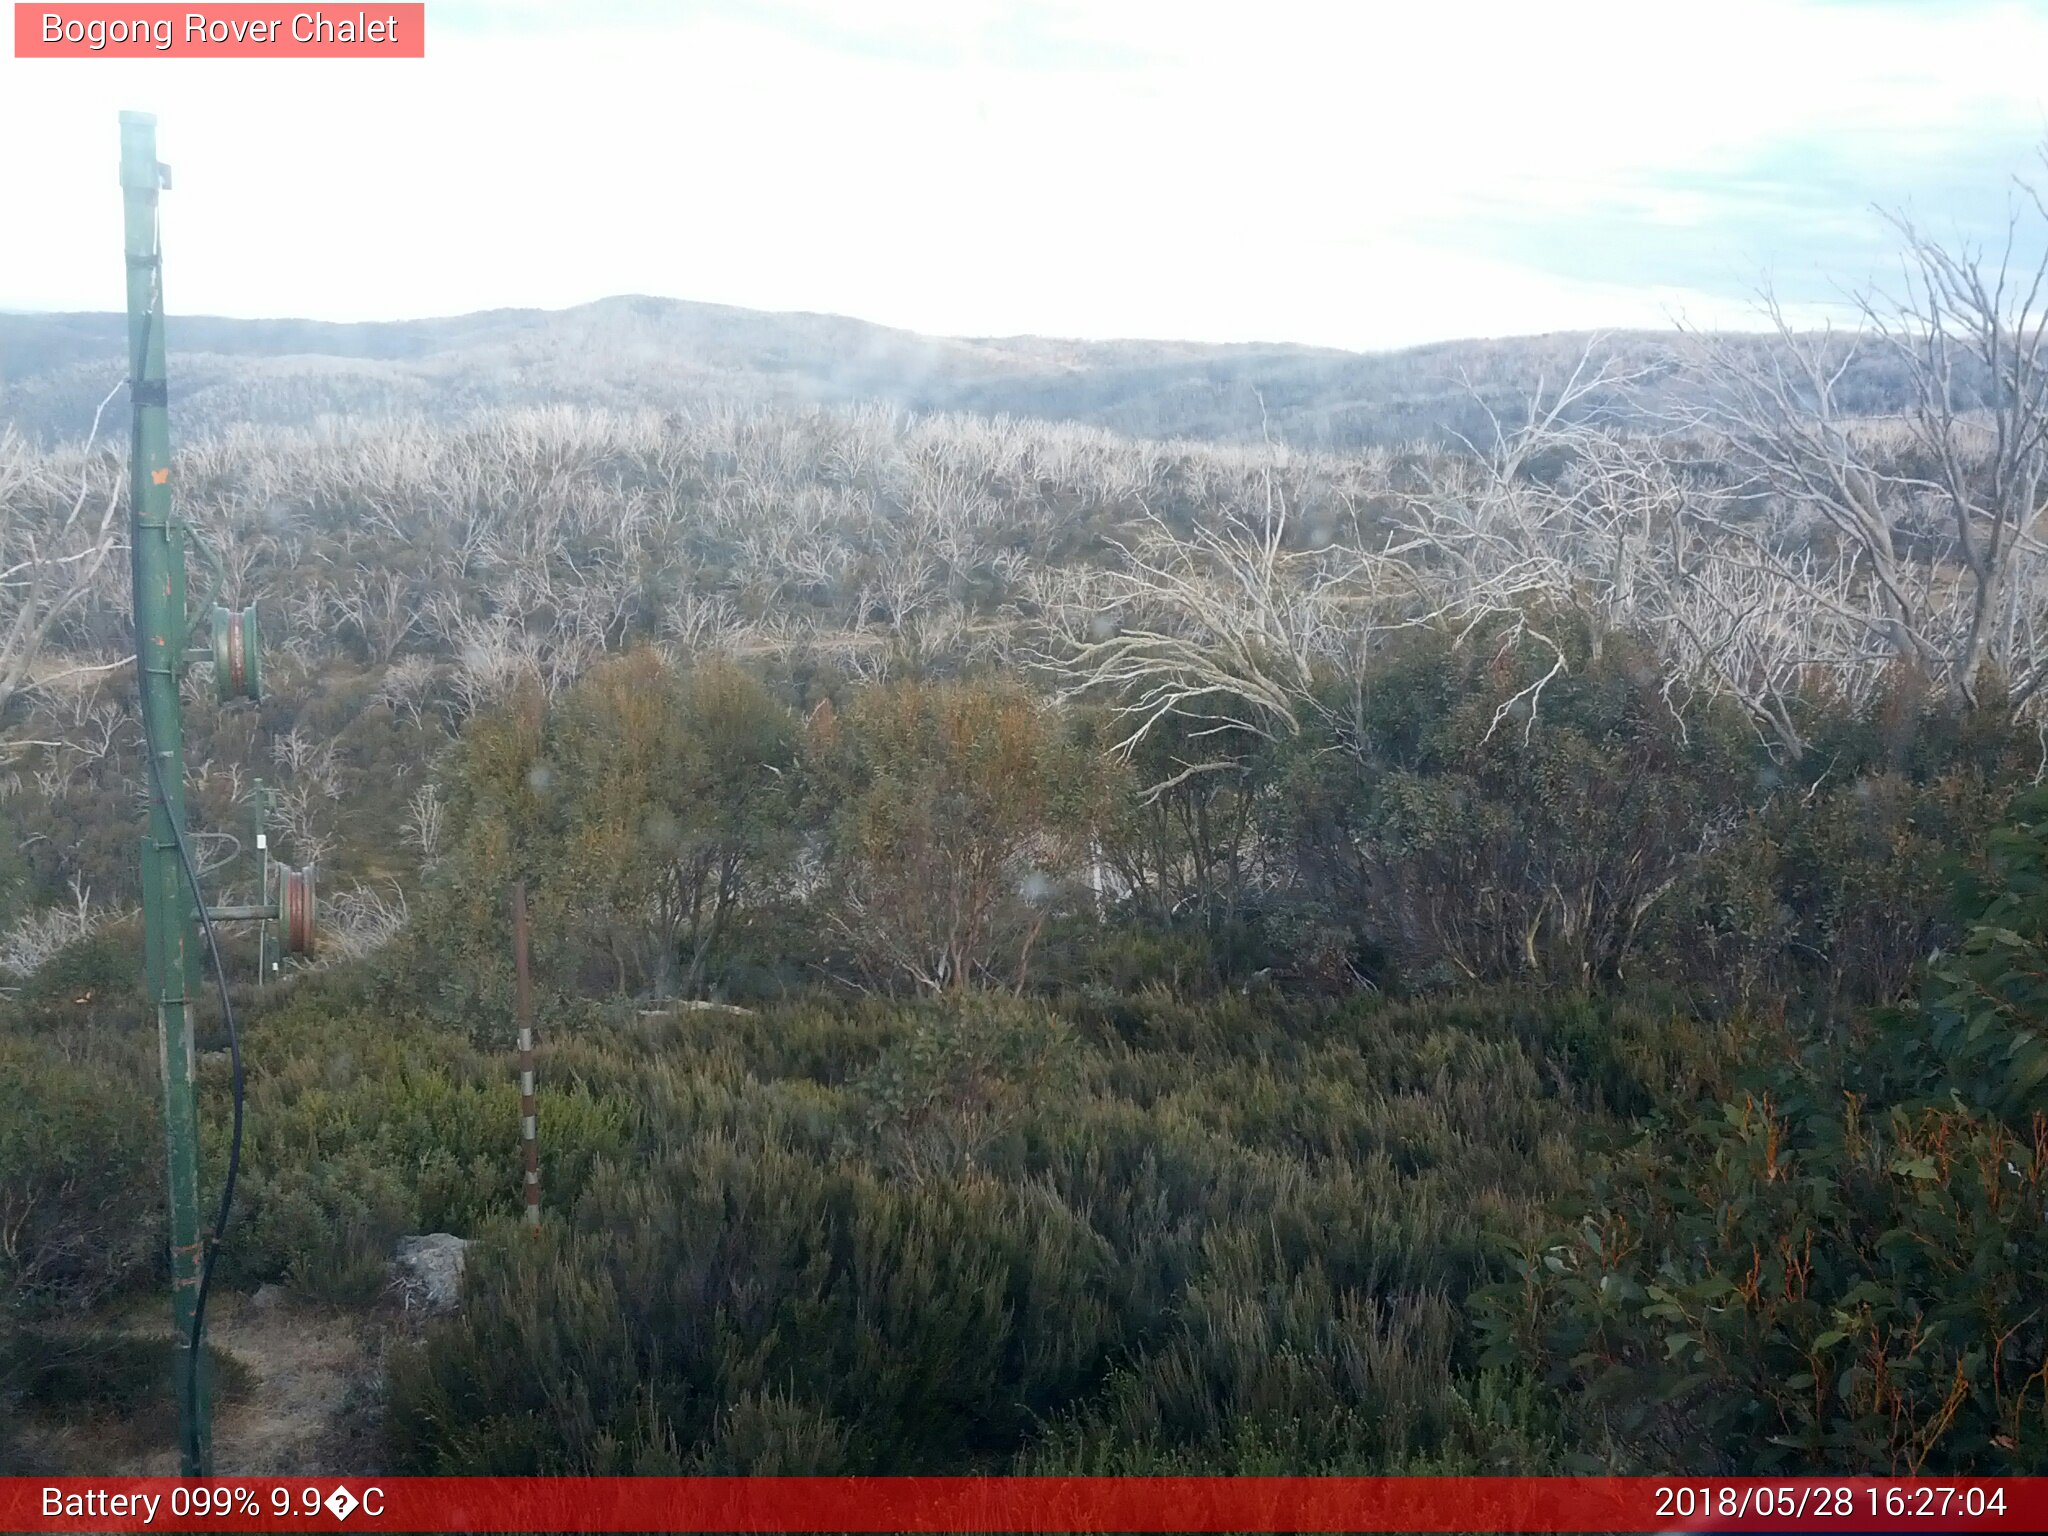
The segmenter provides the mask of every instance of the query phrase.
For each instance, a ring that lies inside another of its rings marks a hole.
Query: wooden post
[[[521,1130],[523,1146],[525,1219],[530,1229],[538,1233],[540,1214],[540,1195],[535,1094],[535,1057],[528,952],[528,925],[524,880],[515,882],[512,892],[513,924],[521,1106]]]

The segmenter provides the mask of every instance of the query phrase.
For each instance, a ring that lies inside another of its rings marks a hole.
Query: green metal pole
[[[149,777],[149,818],[142,856],[148,985],[156,1001],[165,1107],[173,1322],[175,1330],[181,1467],[184,1476],[211,1475],[211,1424],[203,1358],[192,1358],[192,1329],[204,1252],[198,1192],[199,1145],[193,1028],[188,985],[197,957],[197,938],[177,844],[185,816],[179,685],[186,636],[185,531],[172,514],[161,269],[157,231],[158,192],[168,179],[156,157],[155,118],[125,111],[120,116],[133,422],[131,442],[131,532],[138,681],[155,770]]]
[[[254,782],[253,802],[254,830],[253,845],[257,852],[258,882],[256,889],[259,905],[270,903],[269,857],[267,831],[271,815],[271,793],[262,779]],[[266,985],[269,971],[268,920],[259,919],[257,923],[258,953],[258,988]]]

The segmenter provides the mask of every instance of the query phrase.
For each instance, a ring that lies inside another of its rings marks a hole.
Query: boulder
[[[250,1298],[250,1305],[253,1310],[261,1312],[272,1312],[282,1309],[290,1299],[284,1287],[271,1283],[266,1283],[259,1286]]]
[[[391,1266],[393,1284],[407,1310],[421,1309],[431,1312],[446,1312],[460,1305],[465,1255],[470,1241],[446,1232],[403,1237],[397,1244]]]

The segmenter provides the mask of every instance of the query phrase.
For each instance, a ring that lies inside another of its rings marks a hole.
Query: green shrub
[[[1193,1001],[1158,992],[1066,1019],[1027,999],[944,999],[914,1006],[810,1001],[749,1016],[693,1014],[591,1025],[557,1046],[559,1067],[597,1092],[638,1084],[643,1151],[597,1170],[573,1204],[551,1206],[538,1242],[507,1225],[474,1254],[467,1308],[392,1363],[390,1427],[400,1464],[421,1471],[970,1471],[1231,1457],[1296,1439],[1306,1460],[1349,1468],[1534,1466],[1548,1441],[1511,1382],[1466,1382],[1460,1307],[1469,1289],[1505,1273],[1488,1233],[1535,1234],[1547,1201],[1580,1178],[1580,1139],[1603,1091],[1553,1066],[1546,1021],[1492,1001],[1298,1008],[1269,997]]]
[[[1748,1086],[1729,1097],[1679,1105],[1597,1180],[1578,1223],[1534,1249],[1520,1282],[1487,1292],[1479,1312],[1491,1359],[1535,1361],[1569,1404],[1586,1442],[1613,1440],[1646,1469],[2011,1473],[2048,1459],[2048,1329],[2038,1302],[2048,1269],[2048,946],[2042,897],[2048,864],[2048,796],[2034,795],[1993,843],[1993,871],[1962,951],[1933,965],[1918,1005],[1882,1010],[1849,1036],[1821,1036],[1801,1050],[1761,1049]]]
[[[751,1442],[717,1417],[722,1405],[801,1392],[829,1419],[846,1425],[850,1463],[871,1470],[915,1470],[1013,1448],[1041,1413],[1103,1369],[1109,1321],[1093,1290],[1100,1249],[1053,1201],[983,1182],[910,1189],[881,1183],[858,1170],[829,1170],[778,1147],[706,1137],[639,1177],[619,1171],[596,1182],[574,1214],[574,1230],[535,1242],[511,1235],[475,1256],[467,1312],[393,1370],[394,1442],[408,1465],[451,1471],[628,1470],[666,1446],[722,1446],[732,1455]],[[787,1436],[753,1436],[756,1451],[773,1461],[794,1451]]]
[[[1580,1435],[1593,1444],[1612,1434],[1645,1470],[2014,1473],[2042,1464],[2048,1445],[2042,1410],[2048,1340],[2037,1304],[2048,1255],[2042,1215],[2048,1196],[2048,1121],[2023,1138],[1971,1110],[1901,1109],[1869,1116],[1855,1097],[1795,1116],[1773,1100],[1750,1096],[1642,1147],[1596,1188],[1584,1218],[1538,1251],[1521,1284],[1490,1292],[1483,1318],[1496,1362],[1537,1360],[1572,1405]]]
[[[1924,1038],[1925,1045],[1894,1064],[1893,1071],[1919,1066],[1918,1088],[1929,1094],[1947,1086],[1971,1103],[1987,1106],[2025,1130],[2048,1108],[2048,791],[2034,791],[2015,804],[2012,821],[1991,836],[1989,878],[1967,882],[1962,899],[1980,906],[1973,925],[1955,953],[1936,959],[1918,1008],[1894,1026]]]
[[[1013,1131],[1037,1104],[1070,1088],[1078,1067],[1077,1042],[1066,1023],[1038,1006],[986,998],[968,998],[951,1007],[923,1009],[907,1036],[890,1047],[852,1087],[864,1109],[881,1165],[914,1179],[973,1169],[996,1141]]]
[[[1515,979],[1579,988],[1643,970],[1645,924],[1696,861],[1714,816],[1742,799],[1748,749],[1738,719],[1705,706],[1680,715],[1662,693],[1655,663],[1628,636],[1565,636],[1574,665],[1533,692],[1557,658],[1526,639],[1429,632],[1409,637],[1329,701],[1343,727],[1318,726],[1277,754],[1274,791],[1265,806],[1271,836],[1299,872],[1298,893],[1325,950],[1347,928],[1359,957],[1409,989]]]
[[[30,1311],[86,1308],[136,1277],[162,1252],[157,1210],[162,1200],[162,1148],[159,1118],[139,1085],[116,1068],[70,1063],[43,1042],[0,1036],[0,1101],[9,1106],[0,1119],[0,1275],[10,1307]]]
[[[378,1293],[395,1240],[406,1233],[444,1230],[466,1235],[517,1209],[522,1199],[517,1073],[511,1053],[480,1054],[465,1034],[416,1014],[388,1014],[347,1007],[331,994],[312,993],[253,1021],[246,1046],[250,1073],[239,1216],[222,1258],[228,1275],[243,1284],[277,1280],[321,1299],[361,1302]],[[633,1141],[633,1114],[625,1098],[596,1096],[581,1084],[549,1082],[540,1098],[549,1198],[572,1200],[600,1159],[622,1157]],[[210,1177],[220,1176],[229,1106],[224,1064],[210,1063],[205,1079]]]

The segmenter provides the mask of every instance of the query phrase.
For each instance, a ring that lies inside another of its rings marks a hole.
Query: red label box
[[[380,3],[327,6],[253,3],[183,5],[100,3],[27,3],[14,4],[14,55],[18,58],[346,58],[419,59],[425,56],[424,3]]]
[[[0,1476],[0,1533],[125,1532],[469,1533],[507,1531],[583,1533],[1176,1533],[1703,1533],[2041,1531],[2048,1528],[2048,1478],[1782,1478],[1230,1477],[1093,1478],[841,1477],[791,1478],[436,1478],[38,1479]]]

